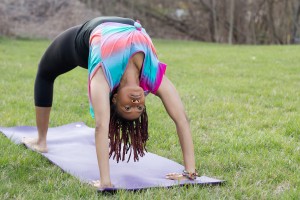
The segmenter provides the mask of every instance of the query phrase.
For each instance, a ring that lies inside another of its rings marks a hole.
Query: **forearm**
[[[108,134],[109,130],[110,110],[109,94],[110,90],[102,70],[98,70],[91,81],[90,85],[91,99],[92,104],[94,109],[95,117],[95,126],[96,124],[95,133],[95,139],[96,151],[99,169],[100,175],[100,180],[101,184],[100,187],[111,187],[110,173],[109,166],[109,149]]]
[[[183,121],[176,123],[176,128],[178,135],[182,151],[185,169],[186,170],[189,172],[195,172],[195,164],[194,147],[193,143],[190,129],[189,124],[187,120],[183,120]]]
[[[161,99],[169,115],[172,119],[176,125],[177,132],[182,150],[185,168],[188,172],[195,172],[195,165],[194,148],[188,119],[186,115],[184,107],[179,95],[174,86],[168,79],[165,75],[162,83],[157,93],[157,94]]]
[[[111,186],[110,174],[109,165],[109,149],[108,136],[104,133],[108,133],[108,129],[106,128],[96,127],[95,132],[95,138],[96,150],[98,162],[99,170],[100,174],[101,186]]]

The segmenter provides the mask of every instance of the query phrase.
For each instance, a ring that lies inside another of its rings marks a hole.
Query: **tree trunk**
[[[229,21],[230,25],[229,27],[228,42],[230,44],[232,44],[233,35],[234,23],[234,14],[235,8],[234,10],[235,6],[235,0],[230,0],[230,17]]]
[[[217,17],[216,4],[216,0],[212,0],[211,3],[212,1],[212,12],[213,24],[213,28],[214,30],[213,32],[214,36],[213,34],[214,40],[215,42],[219,42],[219,37]]]
[[[290,42],[293,44],[295,44],[297,41],[297,35],[298,27],[300,12],[300,2],[297,2],[296,8],[295,8],[293,13],[294,13],[293,19],[292,23],[293,23],[292,29],[291,40]]]

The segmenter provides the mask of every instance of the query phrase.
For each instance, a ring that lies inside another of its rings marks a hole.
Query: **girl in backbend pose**
[[[109,160],[110,155],[118,161],[125,159],[125,154],[129,151],[133,156],[135,161],[144,154],[145,147],[148,136],[148,124],[145,103],[145,96],[149,93],[157,95],[162,101],[168,114],[175,123],[183,155],[185,170],[181,173],[171,173],[166,176],[170,179],[194,179],[198,176],[195,167],[194,149],[189,125],[182,102],[174,86],[165,74],[166,64],[159,62],[152,41],[140,23],[128,18],[112,17],[99,17],[89,21],[82,25],[70,28],[57,37],[48,48],[40,61],[34,88],[35,95],[36,117],[38,132],[38,138],[25,138],[23,142],[35,150],[42,152],[48,152],[46,139],[53,96],[53,85],[56,77],[79,66],[88,69],[89,77],[88,88],[91,114],[95,119],[95,140],[97,156],[100,173],[100,181],[94,184],[100,188],[113,187],[110,179]]]

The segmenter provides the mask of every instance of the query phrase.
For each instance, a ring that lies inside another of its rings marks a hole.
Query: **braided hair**
[[[110,141],[109,145],[110,147],[109,153],[109,157],[113,156],[113,159],[116,159],[117,162],[125,160],[125,156],[130,150],[129,156],[127,162],[129,162],[132,152],[134,157],[134,161],[139,161],[139,156],[142,157],[145,155],[146,147],[146,142],[148,139],[148,118],[146,110],[146,106],[139,118],[132,120],[128,120],[121,117],[116,110],[116,106],[112,102],[111,98],[109,132],[108,136]]]

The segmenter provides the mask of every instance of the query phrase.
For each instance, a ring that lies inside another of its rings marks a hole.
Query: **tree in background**
[[[100,15],[129,17],[135,19],[139,19],[152,37],[175,39],[188,39],[212,42],[240,44],[281,44],[300,43],[300,0],[163,0],[153,0],[149,1],[141,0],[73,0],[71,4],[69,0],[21,0],[17,1],[5,0],[0,1],[0,35],[11,35],[27,37],[43,37],[52,38],[67,27],[81,23],[89,19]]]
[[[6,0],[0,0],[0,35],[25,38],[47,38],[52,39],[61,32],[70,27],[76,25],[96,16],[100,15],[100,13],[96,11],[92,11],[86,8],[86,5],[76,0],[68,1],[70,0],[20,0],[16,1]]]
[[[123,16],[141,19],[148,30],[156,36],[173,35],[190,39],[213,42],[230,43],[265,44],[284,44],[295,43],[299,41],[299,30],[300,0],[224,0],[220,1],[214,0],[166,0],[162,1],[158,0],[147,1],[139,0],[113,0],[109,1],[103,0],[80,0],[85,3],[90,7],[98,9],[105,15],[112,15]]]

